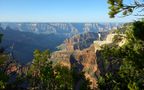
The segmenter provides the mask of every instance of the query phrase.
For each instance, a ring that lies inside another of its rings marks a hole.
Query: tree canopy
[[[111,44],[113,45],[105,45],[99,53],[102,55],[100,59],[98,56],[98,61],[99,65],[102,64],[102,67],[100,67],[101,74],[98,79],[99,87],[100,89],[105,90],[105,89],[110,90],[122,90],[120,89],[127,90],[143,90],[144,86],[144,48],[144,40],[142,36],[143,35],[144,21],[137,21],[135,22],[130,24],[124,25],[126,26],[121,29],[126,31],[123,32],[127,35],[126,36],[125,38],[127,39],[126,43],[122,46],[120,47],[116,45],[116,43]],[[117,39],[119,39],[118,37]]]

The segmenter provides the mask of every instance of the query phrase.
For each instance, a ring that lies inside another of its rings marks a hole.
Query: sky
[[[129,22],[134,20],[135,18],[134,16],[130,16],[122,18],[118,17],[114,18],[115,19],[110,19],[108,15],[108,11],[109,11],[108,7],[107,0],[0,0],[0,22]]]

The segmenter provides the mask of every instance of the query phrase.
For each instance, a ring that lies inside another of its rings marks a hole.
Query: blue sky
[[[135,17],[131,16],[123,18],[120,18],[110,19],[107,13],[109,12],[108,7],[107,0],[0,0],[0,22],[126,22],[133,21]]]

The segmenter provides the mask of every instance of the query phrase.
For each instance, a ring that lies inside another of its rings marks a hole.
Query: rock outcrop
[[[72,37],[65,40],[63,44],[62,44],[58,47],[59,49],[74,50],[82,50],[91,46],[92,43],[93,45],[93,41],[98,40],[98,33],[92,32],[88,32],[78,35],[76,35]],[[108,31],[106,32],[101,32],[101,39],[104,40],[105,40],[106,37],[109,32]]]
[[[117,39],[115,38],[120,39],[116,42],[118,46],[121,46],[125,44],[126,40],[125,36],[126,38],[126,35],[124,34],[108,34],[106,38],[106,40],[100,41],[97,40],[92,43],[94,43],[95,51],[96,52],[98,50],[100,50],[102,45],[108,44],[112,44],[115,40],[113,39]]]
[[[74,40],[81,41],[79,40],[74,38],[69,40],[67,40],[67,43],[66,48],[70,48],[68,49],[66,49],[55,52],[52,54],[52,58],[50,59],[55,63],[53,64],[57,64],[57,63],[62,65],[71,68],[71,67],[73,63],[78,63],[76,64],[77,66],[77,70],[78,72],[83,71],[85,72],[85,77],[91,81],[92,82],[91,87],[92,89],[93,87],[93,89],[98,87],[97,82],[97,76],[95,76],[100,74],[100,71],[98,67],[97,60],[98,57],[100,56],[95,56],[99,54],[96,54],[98,50],[100,50],[102,45],[107,44],[112,44],[114,41],[114,37],[116,37],[120,35],[116,34],[109,34],[105,40],[101,41],[96,40],[92,45],[91,43],[91,46],[82,50],[78,49],[75,50],[73,46],[73,44]],[[124,44],[125,43],[125,39],[123,37],[118,43],[117,41],[117,45],[119,45],[119,46]],[[126,35],[121,35],[121,36],[125,36]]]
[[[51,60],[53,60],[55,64],[59,63],[60,64],[68,67],[71,68],[71,66],[73,63],[77,63],[78,71],[78,72],[81,71],[85,72],[85,75],[88,80],[89,78],[92,83],[91,87],[94,88],[98,87],[97,86],[97,83],[95,75],[96,74],[94,73],[98,71],[96,59],[96,55],[94,50],[94,46],[92,44],[90,47],[83,50],[79,50],[71,51],[64,50],[58,51],[52,54],[52,56]]]

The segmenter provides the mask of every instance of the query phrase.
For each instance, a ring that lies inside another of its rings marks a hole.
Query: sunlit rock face
[[[23,64],[25,64],[32,61],[33,55],[33,51],[36,49],[43,50],[48,49],[53,52],[59,50],[56,48],[65,41],[68,40],[68,43],[69,48],[66,48],[72,50],[70,49],[78,50],[76,49],[82,50],[89,47],[93,42],[93,40],[97,39],[97,33],[98,31],[103,32],[116,28],[121,24],[113,23],[34,23],[36,22],[30,23],[6,23],[1,22],[0,25],[0,33],[3,33],[4,35],[3,41],[2,44],[5,47],[3,48],[7,48],[7,52],[9,52],[13,51],[14,56],[17,61]],[[10,49],[10,48],[13,44],[14,46],[13,50]],[[70,42],[74,44],[72,46],[69,44]]]

